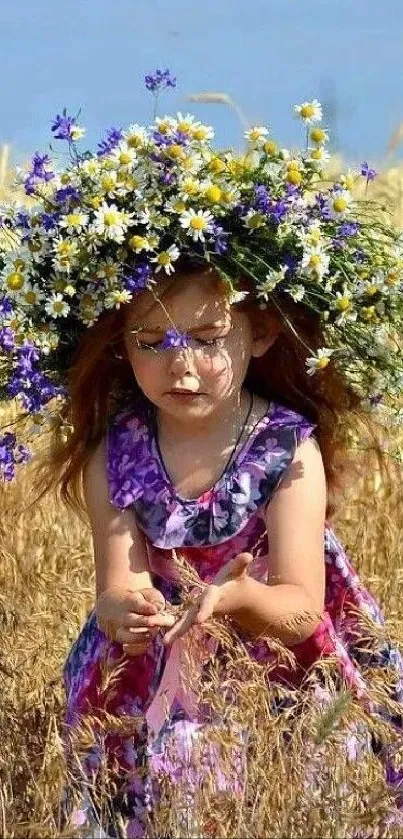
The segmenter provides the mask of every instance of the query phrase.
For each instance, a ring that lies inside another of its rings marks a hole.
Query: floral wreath
[[[16,182],[24,187],[30,206],[16,202],[0,207],[0,399],[17,398],[35,430],[61,421],[57,404],[68,399],[66,380],[71,353],[85,329],[92,326],[103,311],[131,302],[142,289],[157,287],[159,278],[174,273],[177,260],[183,254],[196,255],[210,262],[225,280],[232,303],[246,296],[238,287],[239,276],[252,281],[253,295],[263,309],[269,301],[280,309],[279,292],[320,316],[327,345],[308,354],[306,373],[312,375],[326,367],[331,358],[361,397],[373,406],[382,401],[397,415],[403,380],[402,348],[398,341],[403,319],[403,238],[389,222],[383,207],[372,200],[354,201],[352,190],[357,179],[373,180],[377,173],[366,163],[331,182],[325,177],[327,130],[319,126],[323,112],[317,99],[294,107],[295,114],[306,126],[306,148],[294,153],[277,145],[266,126],[255,125],[245,132],[247,147],[244,154],[212,148],[213,129],[189,114],[156,118],[149,128],[134,123],[125,130],[111,128],[95,153],[77,148],[86,131],[65,111],[56,117],[51,128],[54,139],[67,143],[68,159],[64,170],[57,173],[48,154],[35,153],[28,172],[19,172]],[[30,452],[10,431],[0,437],[0,474],[7,482],[14,477],[16,464],[30,459]],[[168,69],[145,76],[145,84],[157,101],[160,91],[176,85]],[[169,329],[163,347],[186,346],[188,337]]]

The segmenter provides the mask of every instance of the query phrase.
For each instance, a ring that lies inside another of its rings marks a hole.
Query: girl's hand
[[[223,566],[196,601],[164,635],[164,644],[168,645],[178,638],[182,636],[195,624],[201,625],[214,615],[232,614],[242,608],[244,603],[243,596],[244,584],[247,578],[247,570],[254,557],[248,553],[241,553]]]
[[[132,591],[114,587],[103,592],[98,599],[96,606],[96,615],[99,628],[112,640],[121,643],[126,654],[134,656],[139,655],[145,652],[154,638],[162,628],[171,628],[175,622],[175,617],[166,611],[166,601],[162,594],[155,588]]]

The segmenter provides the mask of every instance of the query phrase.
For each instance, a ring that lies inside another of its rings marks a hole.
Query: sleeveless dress
[[[185,752],[203,722],[189,692],[183,689],[180,677],[183,647],[182,638],[167,649],[158,634],[145,655],[126,657],[120,644],[110,641],[97,625],[93,610],[69,653],[63,670],[67,702],[64,745],[70,779],[63,796],[63,816],[86,836],[147,836],[146,821],[152,811],[155,786],[151,779],[163,771],[176,783],[177,769],[165,754],[166,735],[174,731]],[[265,514],[267,505],[293,459],[297,446],[315,432],[315,425],[298,413],[277,402],[271,402],[264,416],[258,421],[244,444],[239,447],[217,484],[196,499],[183,499],[177,492],[164,467],[147,400],[140,397],[132,408],[115,416],[108,429],[106,463],[110,501],[119,511],[129,507],[145,537],[153,583],[173,605],[181,603],[181,589],[172,554],[177,549],[204,582],[210,582],[220,568],[239,553],[248,550],[255,558],[247,573],[263,582],[267,581],[270,534],[266,533]],[[353,569],[333,530],[325,523],[324,552],[326,567],[326,589],[324,618],[311,637],[292,648],[297,667],[270,669],[270,678],[297,687],[312,664],[324,656],[336,657],[342,680],[360,696],[365,696],[366,684],[361,665],[387,668],[395,673],[390,698],[403,704],[403,663],[400,653],[389,641],[368,650],[368,644],[360,646],[360,627],[357,617],[357,609],[378,627],[385,624],[379,607]],[[101,719],[103,712],[133,726],[128,732],[116,730],[92,738],[78,762],[73,756],[74,734],[85,719]],[[123,794],[118,785],[112,808],[103,819],[91,793],[91,783],[98,775],[103,760],[119,780],[128,772]],[[403,799],[403,772],[386,760],[386,775],[399,807]],[[248,652],[256,661],[271,662],[267,643],[244,639]],[[402,729],[402,716],[380,710],[394,728]],[[110,686],[105,675],[118,665],[118,675]],[[127,832],[121,831],[122,818]]]

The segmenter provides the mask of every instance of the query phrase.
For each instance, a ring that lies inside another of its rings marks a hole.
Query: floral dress
[[[158,634],[145,654],[133,658],[124,655],[120,644],[110,641],[97,625],[93,610],[69,654],[63,670],[67,699],[65,750],[73,782],[65,787],[64,815],[87,836],[120,836],[119,819],[123,812],[127,836],[146,836],[147,816],[152,812],[155,787],[149,779],[165,769],[175,782],[175,767],[164,753],[165,733],[174,729],[184,750],[203,723],[190,691],[183,688],[180,677],[183,647],[182,639],[165,649]],[[120,412],[109,425],[107,444],[107,475],[111,503],[120,510],[131,508],[145,537],[154,584],[172,604],[180,604],[181,590],[172,554],[177,549],[204,582],[210,582],[220,568],[239,553],[247,550],[255,556],[248,573],[259,581],[266,581],[269,567],[269,541],[265,521],[266,507],[294,456],[297,445],[315,432],[315,425],[300,414],[274,401],[254,427],[245,443],[239,447],[217,484],[196,499],[184,499],[177,493],[162,460],[149,403],[141,397],[130,411]],[[363,657],[394,668],[397,675],[393,699],[403,701],[403,666],[400,653],[387,642],[381,650],[359,651],[357,609],[366,614],[378,627],[385,621],[374,599],[359,580],[334,532],[326,523],[324,531],[324,551],[326,567],[325,609],[322,622],[309,639],[292,648],[297,666],[287,671],[283,666],[270,671],[270,680],[277,678],[290,685],[299,685],[309,666],[326,654],[337,658],[343,679],[358,695],[365,694],[365,680],[359,668]],[[124,721],[136,719],[135,729],[128,733],[112,731],[100,741],[95,737],[78,764],[73,765],[71,737],[88,714],[97,717],[104,711]],[[116,778],[128,771],[124,802],[118,787],[113,809],[100,829],[100,814],[91,797],[89,780],[95,778],[103,760],[116,769]],[[248,653],[258,661],[270,661],[269,647],[248,639]],[[109,666],[120,664],[119,674],[109,691],[104,676]],[[400,790],[401,774],[388,767],[389,781]],[[72,811],[72,788],[80,791],[81,801]],[[401,718],[392,721],[401,727]]]

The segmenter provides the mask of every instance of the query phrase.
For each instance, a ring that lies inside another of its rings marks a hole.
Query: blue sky
[[[315,97],[332,105],[330,124],[340,150],[350,159],[369,158],[373,163],[382,158],[390,135],[403,120],[403,0],[210,0],[52,0],[3,0],[1,13],[0,56],[2,75],[0,141],[10,143],[17,162],[37,150],[45,150],[50,139],[50,119],[65,106],[71,114],[82,108],[81,124],[87,127],[87,145],[95,146],[106,127],[151,120],[152,103],[143,86],[143,75],[158,66],[169,67],[178,79],[178,89],[166,95],[159,112],[189,109],[216,126],[219,144],[238,144],[241,130],[234,112],[220,105],[188,105],[184,100],[187,93],[214,90],[224,91],[236,100],[251,121],[267,122],[282,145],[299,143],[299,127],[292,114],[291,105]]]

